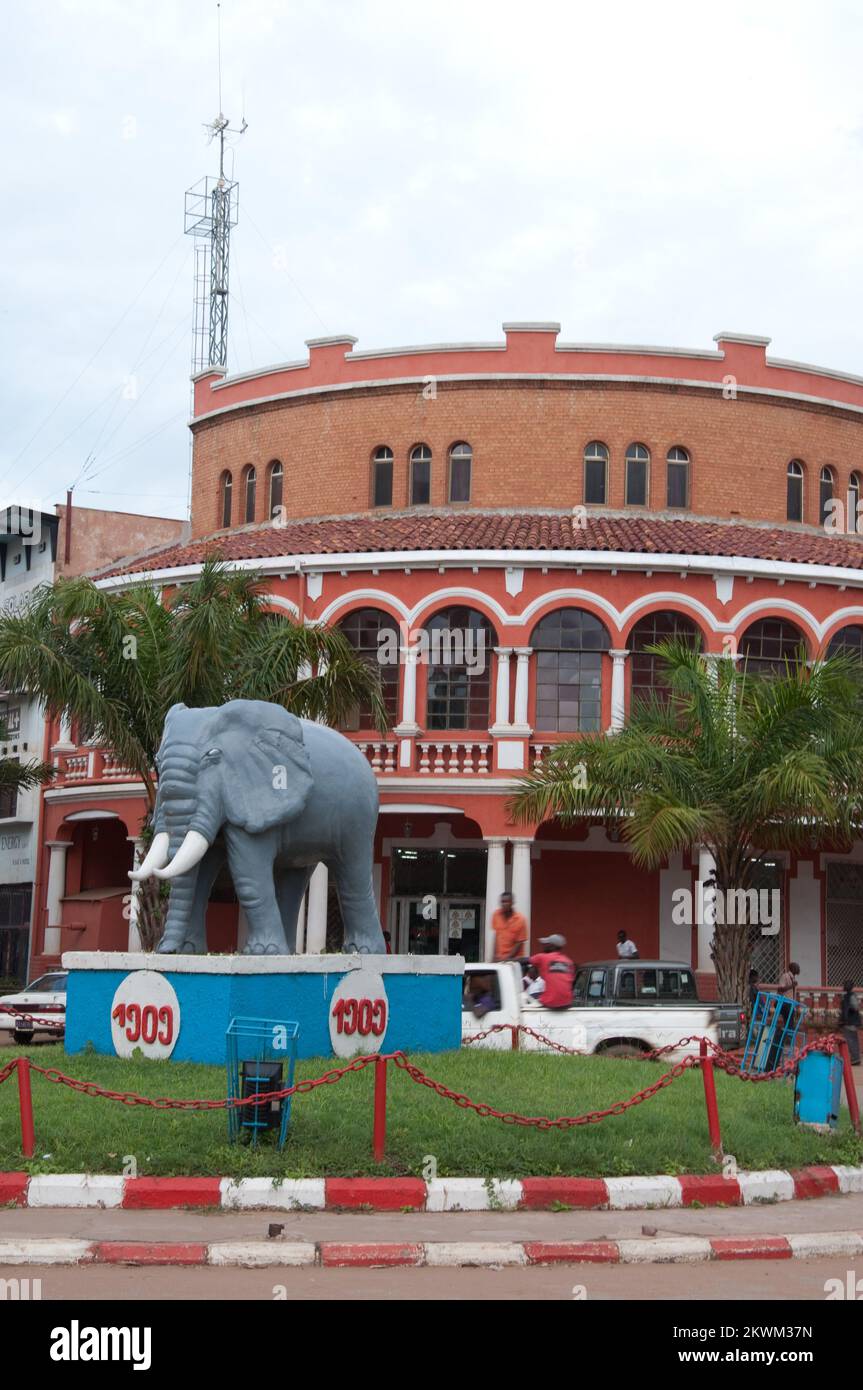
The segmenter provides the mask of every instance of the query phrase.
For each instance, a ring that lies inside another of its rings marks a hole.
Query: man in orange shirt
[[[527,922],[523,915],[514,910],[512,893],[504,892],[500,898],[500,906],[492,915],[492,927],[495,933],[495,961],[515,960],[523,956],[528,937]]]

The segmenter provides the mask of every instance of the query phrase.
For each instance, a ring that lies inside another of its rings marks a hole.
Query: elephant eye
[[[217,748],[210,748],[203,756],[203,760],[216,761],[221,758],[221,751]]]

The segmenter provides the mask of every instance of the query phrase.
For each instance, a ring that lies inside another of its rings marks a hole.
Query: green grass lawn
[[[392,1065],[388,1069],[387,1162],[375,1166],[371,1156],[373,1067],[295,1098],[290,1136],[281,1155],[270,1139],[257,1149],[227,1143],[225,1112],[160,1112],[76,1093],[32,1074],[37,1151],[33,1162],[21,1156],[16,1077],[0,1086],[0,1170],[121,1173],[125,1155],[135,1155],[139,1176],[182,1174],[260,1176],[421,1175],[430,1155],[435,1157],[439,1176],[608,1175],[702,1172],[712,1171],[701,1075],[691,1070],[655,1096],[618,1117],[567,1131],[536,1131],[477,1116],[421,1087]],[[653,1062],[466,1050],[411,1058],[429,1075],[478,1101],[531,1116],[575,1115],[604,1107],[654,1082],[665,1068]],[[754,1085],[717,1073],[717,1087],[724,1148],[742,1168],[790,1168],[816,1163],[862,1163],[863,1147],[845,1116],[835,1135],[823,1136],[797,1128],[792,1118],[792,1084],[777,1082]],[[152,1096],[224,1098],[225,1070],[201,1065],[111,1058],[88,1053],[68,1058],[59,1044],[27,1049],[36,1063],[109,1088]],[[298,1064],[298,1078],[318,1076],[335,1065],[332,1059],[311,1059]],[[3,1049],[0,1059],[4,1064],[20,1049]]]

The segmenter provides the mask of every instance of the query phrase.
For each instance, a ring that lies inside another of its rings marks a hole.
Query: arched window
[[[591,441],[586,447],[584,453],[584,499],[586,504],[605,505],[607,497],[607,481],[609,454],[607,446],[599,441]]]
[[[652,646],[674,639],[684,641],[696,650],[700,650],[703,644],[701,633],[697,626],[688,616],[670,610],[650,613],[640,620],[632,629],[626,644],[631,651],[632,687],[632,702],[649,699],[652,695],[665,699],[669,692],[665,680],[661,658],[646,649]]]
[[[601,721],[602,654],[610,649],[610,638],[604,625],[591,613],[575,608],[564,608],[546,615],[533,630],[529,643],[537,653],[537,683],[536,728],[544,732],[576,733],[599,731]]]
[[[821,469],[819,484],[819,520],[821,524],[831,518],[832,514],[831,502],[833,498],[834,486],[834,476],[831,468],[826,466]]]
[[[687,450],[679,446],[674,446],[667,453],[667,507],[686,509],[689,505],[689,482],[690,460]]]
[[[826,653],[828,657],[841,654],[853,656],[863,664],[863,627],[855,625],[847,625],[838,630],[830,639]]]
[[[649,485],[649,467],[650,455],[647,447],[639,443],[634,443],[627,447],[625,458],[625,505],[630,506],[646,506],[648,501]]]
[[[400,654],[399,628],[394,618],[381,610],[366,608],[353,611],[339,623],[339,627],[360,657],[378,670],[380,674],[382,695],[386,709],[388,727],[393,728],[398,721],[398,705]],[[375,729],[371,708],[367,703],[357,706],[343,726],[347,730]]]
[[[786,510],[787,520],[793,522],[803,522],[803,499],[804,467],[801,461],[793,458],[789,463],[787,469],[787,499]]]
[[[431,464],[432,458],[431,448],[424,444],[419,444],[412,449],[410,455],[410,505],[425,505],[430,503]]]
[[[490,721],[491,655],[497,639],[492,625],[481,613],[463,606],[455,606],[436,613],[425,626],[424,633],[428,648],[428,671],[426,727],[431,730],[488,729]]]
[[[762,675],[776,674],[785,675],[789,666],[796,662],[804,641],[801,631],[788,620],[777,618],[764,618],[751,625],[744,633],[740,640],[738,649],[741,660],[740,666],[748,673]]]
[[[244,522],[248,524],[255,521],[256,503],[256,469],[250,465],[244,470],[243,479],[243,494]]]
[[[388,446],[380,446],[374,452],[372,462],[373,477],[372,485],[373,507],[392,506],[393,484],[393,452]]]
[[[273,460],[269,466],[269,516],[271,520],[282,506],[283,498],[283,466],[279,460]]]
[[[223,529],[231,526],[232,514],[232,473],[226,469],[221,475],[220,484],[220,524]]]
[[[861,530],[861,518],[858,510],[860,502],[860,474],[854,470],[850,475],[849,480],[847,506],[847,532],[856,533]]]
[[[449,455],[449,502],[454,503],[466,503],[470,501],[471,491],[472,451],[471,446],[463,441],[452,446]]]

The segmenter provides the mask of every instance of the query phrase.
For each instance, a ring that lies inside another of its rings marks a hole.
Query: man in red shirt
[[[563,936],[555,934],[545,938],[540,938],[540,944],[548,948],[545,952],[529,956],[529,962],[536,967],[545,987],[536,1002],[547,1008],[556,1009],[565,1009],[573,1004],[573,986],[575,975],[575,964],[565,953],[566,942]]]

